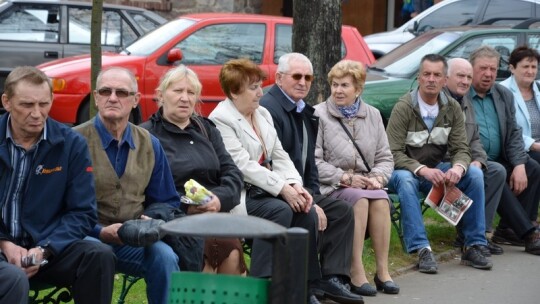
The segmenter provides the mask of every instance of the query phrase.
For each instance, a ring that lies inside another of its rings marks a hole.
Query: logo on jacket
[[[38,165],[36,168],[35,173],[36,175],[49,174],[62,171],[62,167],[60,166],[59,166],[52,168],[44,168],[44,166],[42,165]]]

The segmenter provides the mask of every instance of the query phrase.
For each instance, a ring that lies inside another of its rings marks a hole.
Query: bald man
[[[473,75],[473,69],[471,65],[466,59],[459,58],[448,59],[447,81],[445,90],[455,99],[459,102],[465,115],[465,127],[472,158],[471,165],[480,168],[484,171],[484,181],[490,181],[485,183],[485,214],[486,232],[492,232],[492,225],[496,211],[498,207],[502,192],[503,185],[506,179],[506,171],[502,165],[496,162],[486,160],[488,159],[480,140],[478,127],[475,121],[474,109],[473,109],[469,99],[468,93],[471,86]],[[488,239],[487,247],[483,247],[483,254],[487,256],[503,254],[503,249],[499,246],[493,243]],[[456,239],[455,246],[463,247],[463,237],[458,226],[458,235]]]

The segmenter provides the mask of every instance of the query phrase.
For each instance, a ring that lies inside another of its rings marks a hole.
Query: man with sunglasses
[[[0,119],[0,303],[24,303],[28,301],[29,280],[61,286],[70,286],[75,303],[111,303],[115,268],[115,257],[111,250],[105,245],[84,239],[97,222],[96,202],[91,162],[86,142],[78,133],[48,117],[53,98],[50,79],[36,67],[24,66],[15,68],[6,78],[2,103],[7,112]]]
[[[314,108],[303,101],[310,89],[311,83],[314,78],[312,64],[307,57],[299,53],[289,53],[280,57],[276,75],[276,84],[260,99],[260,104],[269,110],[272,116],[277,133],[285,151],[287,151],[297,170],[303,178],[304,185],[313,194],[314,206],[319,217],[319,242],[322,279],[310,283],[311,293],[320,298],[326,297],[340,303],[363,303],[362,296],[352,293],[345,283],[349,281],[354,230],[354,215],[350,205],[340,200],[320,195],[318,172],[315,162],[315,145],[318,128],[318,118],[314,116]]]
[[[149,303],[166,303],[172,272],[179,271],[179,258],[172,248],[163,241],[159,241],[147,247],[134,247],[123,245],[118,235],[118,231],[124,221],[143,217],[143,211],[157,203],[167,204],[173,208],[179,207],[180,202],[164,151],[158,140],[146,130],[130,123],[129,118],[131,110],[136,107],[140,98],[135,77],[131,71],[120,67],[113,67],[101,72],[98,76],[94,97],[99,113],[91,120],[75,128],[87,139],[93,164],[98,208],[98,223],[92,232],[91,236],[111,246],[118,259],[117,270],[124,273],[143,277],[147,285],[147,296]]]

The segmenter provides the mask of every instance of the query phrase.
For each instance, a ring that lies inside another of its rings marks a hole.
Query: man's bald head
[[[461,58],[453,58],[448,61],[447,82],[446,87],[455,95],[461,97],[465,96],[468,92],[470,88],[472,82],[473,74],[473,70],[472,66],[468,60]]]

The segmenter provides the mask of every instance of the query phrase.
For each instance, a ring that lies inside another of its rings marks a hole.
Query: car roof
[[[191,14],[187,14],[179,16],[179,18],[188,18],[196,20],[205,19],[226,19],[245,20],[249,19],[250,20],[256,19],[257,20],[263,20],[284,21],[290,23],[293,19],[289,17],[276,16],[266,15],[253,14],[235,13],[195,13]]]
[[[65,0],[7,0],[6,3],[17,3],[40,4],[50,4],[71,5],[75,5],[79,6],[92,7],[92,2],[67,1]],[[103,6],[109,8],[121,9],[135,11],[149,11],[147,9],[132,6],[120,5],[103,3]]]

